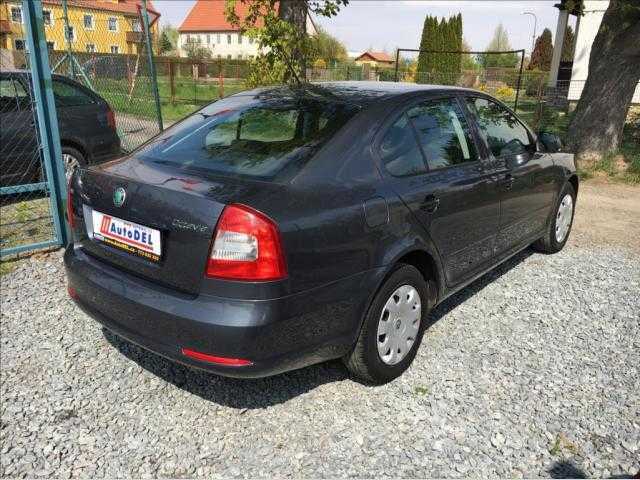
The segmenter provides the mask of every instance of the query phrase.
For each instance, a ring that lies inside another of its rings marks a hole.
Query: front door
[[[380,144],[380,155],[384,169],[390,177],[395,190],[423,226],[438,250],[444,268],[447,284],[452,287],[467,280],[491,264],[499,217],[499,196],[495,183],[495,176],[487,164],[480,159],[475,141],[460,104],[454,97],[422,101],[407,108],[389,129]]]
[[[533,239],[544,229],[554,197],[555,185],[552,169],[548,168],[549,163],[548,154],[537,152],[533,137],[525,126],[507,109],[495,102],[483,97],[467,97],[466,102],[469,109],[476,119],[479,130],[491,153],[501,197],[501,206],[499,232],[496,240],[495,251],[497,256],[507,255]]]

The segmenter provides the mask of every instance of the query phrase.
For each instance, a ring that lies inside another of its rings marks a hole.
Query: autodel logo
[[[120,187],[119,187],[114,190],[113,197],[113,202],[116,207],[120,207],[124,204],[126,197],[126,192],[124,188]]]

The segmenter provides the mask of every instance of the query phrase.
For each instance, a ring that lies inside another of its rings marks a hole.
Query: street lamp
[[[530,15],[534,17],[534,25],[532,39],[532,45],[531,52],[532,54],[535,47],[536,34],[537,24],[537,16],[532,12],[531,12],[526,11],[521,14],[523,15]]]

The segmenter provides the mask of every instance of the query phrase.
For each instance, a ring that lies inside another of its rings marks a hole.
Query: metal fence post
[[[523,71],[524,64],[525,50],[523,49],[524,50],[520,50],[521,54],[521,59],[519,71],[517,84],[516,95],[514,105],[514,112],[517,112],[518,103],[520,90],[521,86],[521,82]]]
[[[148,12],[147,5],[147,0],[142,0],[142,9],[145,34],[149,65],[149,69],[152,79],[152,85],[154,94],[158,125],[160,132],[163,132],[163,124],[161,107],[158,86],[156,69],[153,56],[152,40],[151,35]]]
[[[63,164],[58,123],[52,85],[51,74],[44,28],[42,5],[42,0],[23,0],[22,5],[26,30],[32,81],[38,124],[38,131],[47,179],[50,187],[50,198],[53,221],[57,239],[65,246],[71,237],[68,225],[65,220],[67,193],[66,178]]]

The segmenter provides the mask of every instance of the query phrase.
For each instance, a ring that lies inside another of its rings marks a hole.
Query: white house
[[[578,12],[570,12],[564,8],[567,0],[563,0],[560,4],[556,5],[559,9],[553,56],[549,81],[549,86],[568,90],[567,99],[571,102],[577,102],[580,98],[588,75],[590,58],[592,45],[598,31],[605,12],[609,4],[609,0],[584,0],[583,15],[576,15],[575,49],[571,75],[569,85],[559,85],[557,81],[564,36],[569,16]],[[640,105],[640,82],[635,91],[632,103]]]
[[[259,50],[256,42],[251,38],[241,35],[238,28],[227,21],[224,12],[226,2],[218,0],[198,0],[193,6],[179,28],[178,47],[181,56],[186,56],[186,48],[188,44],[193,44],[210,49],[214,58],[227,59],[250,59],[256,56]],[[241,19],[247,13],[247,5],[238,1],[236,5],[236,12]],[[310,16],[307,16],[307,32],[312,35],[316,33],[316,28]]]

